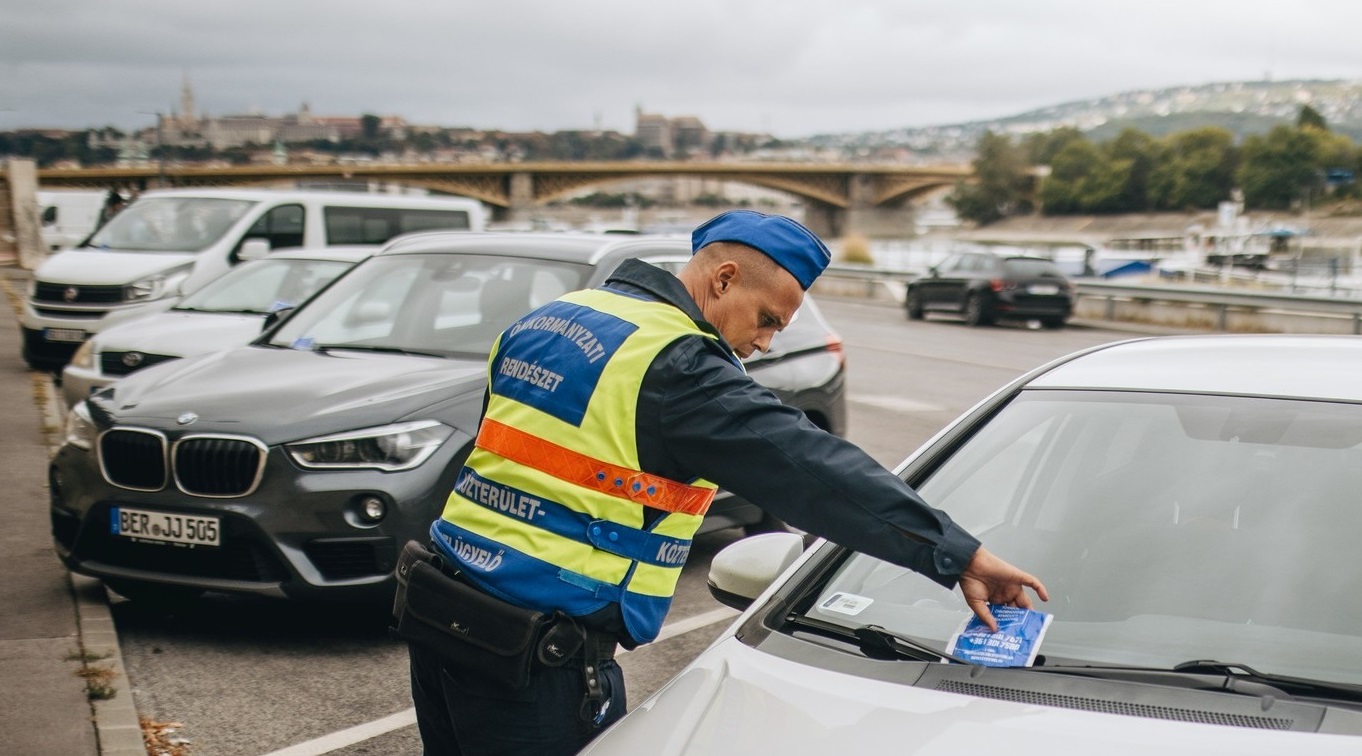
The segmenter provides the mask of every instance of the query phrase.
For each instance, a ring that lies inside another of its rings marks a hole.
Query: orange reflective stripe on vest
[[[604,462],[571,450],[489,418],[484,418],[477,439],[478,446],[513,462],[537,469],[564,481],[667,512],[700,515],[707,511],[716,493],[715,489],[688,485],[659,476]]]

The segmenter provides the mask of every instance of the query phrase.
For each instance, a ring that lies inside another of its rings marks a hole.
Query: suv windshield
[[[1362,684],[1362,604],[1349,598],[1362,580],[1362,553],[1355,546],[1362,519],[1356,493],[1362,489],[1362,405],[1238,397],[1086,391],[1030,391],[1014,400],[917,487],[927,501],[947,512],[997,554],[1044,579],[1052,599],[1038,608],[1055,615],[1041,651],[1050,664],[1102,664],[1168,667],[1194,659],[1227,659],[1267,673]],[[872,624],[944,646],[969,614],[958,595],[911,571],[862,555],[853,555],[823,587],[808,615],[850,627]],[[862,598],[855,601],[833,601],[838,593]]]
[[[590,269],[582,265],[525,258],[467,254],[414,254],[372,257],[298,311],[268,340],[269,345],[303,349],[344,349],[417,352],[436,355],[487,356],[496,337],[517,318],[567,292],[581,288]]]
[[[183,300],[174,309],[210,312],[256,313],[265,314],[279,309],[296,306],[350,267],[351,263],[328,260],[266,259],[248,263],[233,270]]]
[[[223,236],[257,202],[245,200],[172,197],[144,197],[131,204],[91,237],[87,246],[118,251],[179,252],[195,252],[205,249]]]

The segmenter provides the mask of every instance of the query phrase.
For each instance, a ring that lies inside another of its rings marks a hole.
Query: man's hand
[[[1032,601],[1023,588],[1030,586],[1043,601],[1049,601],[1048,592],[1042,583],[1035,577],[1018,569],[1009,563],[995,556],[980,546],[961,576],[959,584],[968,606],[994,633],[998,631],[997,622],[988,608],[989,603],[1015,606],[1028,609],[1032,608]]]

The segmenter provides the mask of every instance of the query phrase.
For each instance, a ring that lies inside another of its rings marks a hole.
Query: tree
[[[1233,132],[1217,127],[1205,127],[1173,134],[1166,138],[1164,158],[1151,174],[1149,195],[1154,208],[1165,210],[1209,209],[1228,198],[1233,188],[1238,158]]]
[[[1243,149],[1243,160],[1238,171],[1239,184],[1243,188],[1245,205],[1250,208],[1273,209],[1287,209],[1299,201],[1307,201],[1321,182],[1320,167],[1320,140],[1314,135],[1321,133],[1312,128],[1295,128],[1279,125],[1265,136],[1254,135],[1246,139]]]
[[[1075,127],[1060,127],[1049,132],[1029,134],[1023,145],[1026,158],[1032,165],[1049,165],[1057,154],[1072,142],[1079,141],[1087,141],[1087,137]]]
[[[1323,131],[1329,130],[1324,117],[1310,105],[1303,105],[1298,113],[1297,126],[1299,128],[1311,127]]]
[[[1153,173],[1164,157],[1163,145],[1146,133],[1132,128],[1127,128],[1105,146],[1108,156],[1114,161],[1128,161],[1129,165],[1126,181],[1121,192],[1120,203],[1124,212],[1142,212],[1151,209],[1150,184]]]
[[[975,175],[975,184],[958,184],[946,201],[961,218],[983,225],[999,220],[1026,207],[1025,198],[1029,181],[1027,173],[1028,166],[1021,152],[1009,137],[987,131],[980,138],[977,148],[977,156],[972,163]]]

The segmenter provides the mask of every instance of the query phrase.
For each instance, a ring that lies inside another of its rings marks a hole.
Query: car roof
[[[642,252],[674,253],[689,256],[691,250],[688,239],[676,238],[584,233],[434,231],[407,235],[389,243],[380,255],[444,253],[453,252],[485,253],[596,265],[610,257],[623,257]]]
[[[288,199],[302,201],[314,201],[343,206],[433,208],[469,207],[479,205],[478,201],[463,197],[427,195],[401,195],[395,194],[345,191],[231,188],[173,188],[169,189],[152,189],[141,193],[138,198],[172,198],[176,197],[218,199],[233,199],[257,202],[275,199]]]
[[[1056,389],[1109,389],[1294,398],[1362,402],[1362,339],[1356,336],[1258,334],[1169,336],[1129,341],[1097,348],[1058,363],[1029,380],[1027,388]]]
[[[384,247],[380,245],[334,245],[320,248],[282,248],[272,251],[260,259],[326,260],[356,263],[376,253]]]

